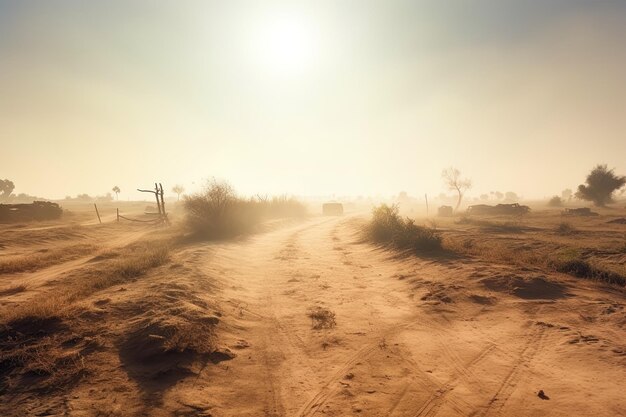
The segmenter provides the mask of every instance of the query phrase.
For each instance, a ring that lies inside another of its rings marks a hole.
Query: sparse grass
[[[524,226],[519,222],[509,221],[499,222],[482,219],[478,219],[467,216],[462,216],[458,221],[457,219],[457,224],[464,224],[475,225],[480,227],[482,231],[486,232],[497,233],[520,233],[524,231]]]
[[[75,244],[77,245],[64,246],[20,256],[14,256],[0,261],[0,274],[27,272],[31,272],[43,268],[71,260],[93,253],[98,249],[97,246],[90,244]]]
[[[72,304],[98,291],[132,280],[165,263],[169,260],[170,247],[167,242],[159,241],[149,241],[133,245],[122,250],[122,255],[118,258],[103,262],[96,267],[89,268],[79,274],[76,278],[61,285],[57,291],[44,297],[38,297],[20,305],[9,311],[2,321],[5,324],[24,319],[37,321],[46,319],[63,318],[74,313],[76,309]]]
[[[520,246],[513,246],[507,241],[501,242],[490,240],[458,238],[447,237],[444,242],[444,246],[451,251],[477,257],[481,259],[526,267],[533,266],[568,274],[582,278],[591,279],[622,286],[626,286],[626,268],[614,268],[586,258],[578,249],[565,247],[557,251],[546,248],[534,248],[526,245]]]
[[[8,296],[20,293],[26,291],[27,287],[23,284],[18,284],[20,285],[16,285],[0,289],[0,296]]]
[[[46,390],[63,389],[80,379],[88,371],[81,350],[68,349],[76,335],[76,323],[73,319],[85,311],[85,307],[75,303],[100,290],[134,279],[163,264],[169,260],[170,248],[168,241],[157,240],[140,242],[122,249],[118,258],[104,260],[83,270],[75,277],[62,284],[53,292],[21,304],[6,313],[0,323],[0,365],[7,387],[26,376],[36,377],[35,383],[38,389]],[[209,337],[213,327],[210,321],[185,322],[182,317],[175,316],[172,322],[183,320],[179,325],[172,325],[164,343],[166,350],[177,351],[192,349],[202,352],[213,346],[214,341]]]
[[[626,286],[626,271],[619,272],[597,264],[585,258],[576,250],[565,250],[549,255],[546,260],[546,265],[559,272],[566,273],[577,277],[591,279],[622,286]]]
[[[228,184],[213,181],[208,183],[206,189],[201,193],[190,196],[185,199],[186,220],[188,228],[196,235],[206,239],[224,239],[255,232],[262,222],[270,219],[294,217],[302,217],[306,215],[306,208],[302,203],[293,198],[289,198],[284,196],[271,198],[255,197],[247,199],[237,196],[234,191]]]
[[[7,386],[16,385],[20,374],[30,376],[39,377],[38,388],[47,391],[65,388],[70,384],[76,382],[88,372],[83,356],[78,352],[66,352],[58,347],[62,344],[57,336],[48,336],[38,339],[16,337],[3,341],[0,346],[0,366],[9,375],[4,378]],[[16,371],[18,375],[10,375],[12,371]]]
[[[372,219],[364,228],[364,233],[367,239],[376,243],[393,247],[402,250],[409,250],[416,253],[438,251],[442,250],[441,241],[439,234],[435,229],[416,225],[413,220],[408,218],[404,219],[399,214],[397,205],[382,205],[374,209]]]
[[[336,327],[335,313],[324,307],[316,306],[308,310],[307,316],[311,319],[312,323],[312,328],[316,330],[326,329],[330,329]]]
[[[169,261],[171,246],[167,241],[148,241],[133,245],[131,247],[125,248],[119,256],[115,258],[103,263],[104,267],[99,267],[97,271],[93,271],[89,276],[79,280],[72,285],[68,292],[70,301],[74,301],[93,293],[134,279],[146,273],[150,270],[164,264]]]
[[[35,324],[47,320],[60,320],[75,312],[71,307],[67,296],[58,295],[35,299],[30,302],[23,303],[9,310],[3,319],[1,325],[11,325],[17,322],[28,321]]]

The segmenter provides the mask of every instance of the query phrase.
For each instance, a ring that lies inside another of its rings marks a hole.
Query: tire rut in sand
[[[460,366],[455,363],[456,374],[449,379],[433,393],[429,397],[422,405],[413,416],[415,417],[432,416],[436,415],[440,407],[446,402],[447,394],[453,390],[460,380],[469,376],[469,371],[476,365],[485,359],[496,347],[494,344],[488,344],[473,358],[466,364]]]
[[[542,347],[546,329],[542,327],[533,332],[528,338],[527,342],[518,357],[500,385],[485,407],[478,416],[484,417],[493,414],[499,414],[504,405],[514,392],[519,382],[524,366],[532,361]]]

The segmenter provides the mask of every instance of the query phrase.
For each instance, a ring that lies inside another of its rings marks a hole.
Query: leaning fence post
[[[95,210],[100,224],[102,224],[102,223],[98,210],[96,203],[94,203]]]
[[[119,208],[116,208],[117,222],[119,222]]]
[[[166,214],[165,208],[164,197],[164,193],[163,188],[161,183],[159,183],[160,195],[161,199],[161,203],[163,215],[164,217],[168,216]]]

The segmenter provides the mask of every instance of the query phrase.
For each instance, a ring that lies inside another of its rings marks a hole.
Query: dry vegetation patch
[[[237,196],[231,186],[226,183],[212,181],[207,184],[203,192],[185,198],[186,222],[189,230],[195,235],[205,239],[226,239],[257,231],[263,222],[272,219],[294,217],[304,217],[306,213],[306,207],[296,199],[284,196],[271,198],[254,197],[250,198],[244,198]]]
[[[91,254],[98,250],[98,246],[91,244],[76,244],[71,245],[41,250],[27,255],[15,256],[10,257],[0,260],[0,274],[27,272],[31,272],[46,267],[57,264]]]
[[[457,224],[470,225],[474,225],[479,226],[481,231],[488,233],[521,233],[523,232],[528,228],[522,224],[521,220],[515,220],[497,221],[484,219],[480,219],[467,216],[462,216],[457,222]]]
[[[399,215],[399,209],[397,205],[390,205],[383,204],[373,209],[372,218],[369,223],[364,226],[363,232],[367,240],[383,245],[392,247],[401,250],[406,250],[417,253],[442,251],[441,238],[436,229],[416,225],[413,219],[403,218]]]
[[[459,227],[445,231],[444,247],[451,251],[490,261],[559,272],[582,278],[591,279],[622,286],[626,285],[626,271],[623,260],[624,248],[620,249],[616,234],[602,230],[595,223],[585,224],[585,228],[581,230],[571,222],[557,221],[545,214],[526,218],[525,222],[537,221],[538,227],[523,226],[523,230],[528,233],[519,233],[515,228],[505,227],[484,227],[492,224],[496,221],[463,218],[455,223]]]
[[[23,284],[17,284],[19,285],[15,285],[0,289],[0,296],[8,296],[20,293],[26,291],[27,287]]]
[[[307,314],[312,322],[312,328],[316,330],[326,329],[330,329],[336,327],[335,313],[329,309],[324,307],[318,306],[310,308]]]
[[[0,381],[0,391],[4,392],[18,386],[23,388],[48,390],[66,388],[80,379],[87,369],[84,362],[84,356],[89,343],[85,336],[100,326],[92,321],[100,316],[88,309],[87,304],[81,302],[94,293],[112,286],[130,281],[167,262],[170,256],[170,241],[161,239],[137,243],[119,250],[119,257],[101,261],[76,271],[74,276],[63,281],[51,292],[18,305],[7,312],[0,320]],[[179,332],[170,333],[169,341],[171,350],[183,346],[191,346],[193,342],[191,326],[181,326]],[[22,290],[9,288],[3,292]],[[84,319],[91,324],[84,328]],[[30,385],[23,382],[32,379]]]

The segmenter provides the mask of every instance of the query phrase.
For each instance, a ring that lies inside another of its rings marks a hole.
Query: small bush
[[[426,251],[436,251],[442,249],[441,238],[435,229],[416,225],[414,220],[408,218],[404,219],[398,213],[399,210],[397,205],[390,205],[383,204],[374,209],[372,219],[365,228],[365,233],[368,239],[377,243],[392,246],[404,250],[409,250],[417,252]]]
[[[203,192],[185,198],[185,207],[187,214],[187,224],[190,230],[197,235],[210,239],[223,239],[254,232],[263,221],[275,218],[302,217],[306,215],[306,207],[296,199],[284,196],[271,198],[265,197],[256,197],[248,199],[238,197],[231,186],[226,183],[213,180],[207,184]]]
[[[561,207],[563,204],[561,197],[557,196],[553,196],[548,202],[548,206],[553,207]]]
[[[316,307],[310,309],[308,313],[309,318],[311,318],[312,322],[312,328],[316,330],[324,329],[325,328],[329,329],[335,327],[336,323],[335,318],[335,313],[328,309],[323,307],[316,306]]]
[[[577,231],[575,227],[570,223],[566,222],[561,222],[556,228],[556,233],[560,235],[570,235],[576,232]]]

